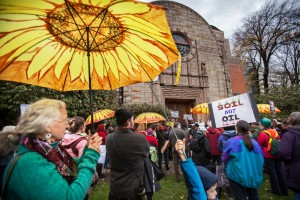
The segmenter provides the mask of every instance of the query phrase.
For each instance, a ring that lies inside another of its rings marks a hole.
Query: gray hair
[[[0,133],[0,157],[5,157],[9,155],[10,154],[14,153],[18,148],[19,138],[20,138],[16,131],[12,129],[12,126],[9,128],[8,129],[6,125],[6,129],[5,126],[2,131]]]
[[[289,116],[288,120],[289,122],[289,128],[300,128],[300,112],[292,112]]]
[[[55,119],[57,119],[60,115],[60,110],[67,108],[65,102],[59,100],[53,99],[42,99],[40,100],[35,102],[29,106],[25,112],[21,117],[19,122],[16,127],[16,131],[21,134],[35,134],[46,133],[45,127],[52,124]]]

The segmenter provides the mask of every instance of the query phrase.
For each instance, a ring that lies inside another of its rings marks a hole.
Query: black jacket
[[[201,166],[207,167],[210,163],[211,156],[210,151],[210,145],[208,140],[205,135],[197,133],[195,134],[194,134],[193,138],[190,142],[190,146],[189,146],[192,151],[192,159],[195,164]],[[198,142],[193,142],[193,140],[199,141]]]

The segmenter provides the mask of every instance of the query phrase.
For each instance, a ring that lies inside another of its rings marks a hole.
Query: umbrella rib
[[[81,30],[78,25],[74,17],[73,13],[72,13],[70,8],[72,8],[77,15],[85,26],[87,29],[87,26],[85,22],[81,17],[79,14],[71,4],[66,0],[65,0],[66,4],[66,6],[74,22],[75,26],[76,26],[78,31],[80,35],[80,41],[79,39],[78,43],[82,40],[86,45],[86,49],[89,49],[89,44],[85,43],[88,42],[84,40],[84,35],[85,34],[86,30],[86,28],[84,32],[84,33],[83,33],[82,33],[78,30]]]
[[[75,48],[77,48],[79,46],[84,49],[85,47],[80,45],[79,42],[76,41],[72,38],[65,34],[67,33],[79,30],[80,30],[82,29],[70,30],[63,32],[59,30],[61,29],[59,29],[56,27],[55,27],[47,21],[43,19],[38,16],[39,18],[50,26],[55,29],[59,32],[61,33],[57,34],[54,34],[49,31],[50,34],[54,36],[54,37],[62,34],[67,37],[67,38],[71,40],[76,44]]]
[[[99,34],[99,31],[103,22],[103,21],[106,16],[108,12],[108,11],[109,10],[105,9],[103,10],[99,13],[98,14],[92,21],[90,24],[91,26],[92,24],[100,14],[105,11],[104,15],[101,21],[101,22],[97,28],[97,30],[92,38],[91,45],[90,44],[91,48],[94,43],[95,43],[97,44],[95,39],[97,34]],[[106,35],[100,34],[101,35],[105,36]],[[92,28],[91,31],[93,30]]]
[[[122,31],[121,32],[117,34],[112,36],[113,37],[107,37],[107,36],[103,34],[99,34],[106,37],[108,39],[100,43],[97,43],[95,39],[94,43],[96,43],[96,47],[99,47],[96,49],[100,51],[99,45],[100,46],[108,41],[111,41],[109,40],[113,41],[119,45],[121,44],[116,41],[112,39],[120,35],[121,35],[128,30],[124,30]],[[96,33],[97,35],[97,32]]]

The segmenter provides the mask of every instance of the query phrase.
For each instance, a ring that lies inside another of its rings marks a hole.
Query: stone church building
[[[224,39],[224,33],[216,27],[209,24],[201,15],[185,5],[171,1],[155,1],[151,3],[163,6],[166,10],[168,22],[178,49],[181,53],[182,57],[181,71],[179,84],[175,85],[177,70],[177,63],[173,64],[161,74],[151,83],[141,83],[128,86],[123,88],[122,97],[123,104],[132,104],[139,103],[156,104],[160,103],[173,111],[171,117],[176,119],[181,122],[185,116],[190,115],[191,108],[200,103],[205,103],[247,92],[244,79],[241,60],[231,56],[228,39]],[[192,114],[192,118],[196,121],[200,118],[207,120],[209,115]]]

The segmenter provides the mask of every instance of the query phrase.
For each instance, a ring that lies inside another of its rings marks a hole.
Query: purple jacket
[[[300,143],[300,128],[289,128],[286,133],[283,134],[279,148],[279,154],[280,158],[284,161],[284,173],[286,177],[288,187],[292,190],[298,192],[299,194],[300,190],[300,175],[299,171],[300,167],[300,147],[299,149]]]

